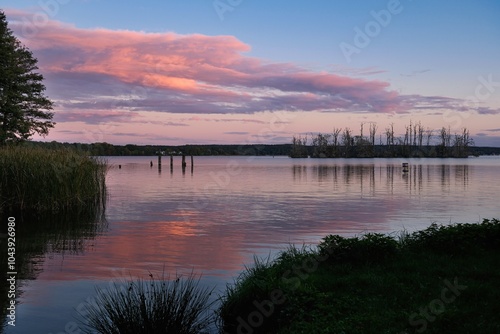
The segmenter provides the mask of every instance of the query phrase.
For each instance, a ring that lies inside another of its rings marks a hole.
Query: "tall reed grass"
[[[105,178],[107,170],[106,162],[99,158],[90,157],[74,150],[65,149],[51,150],[33,147],[21,146],[7,146],[0,149],[0,212],[7,209],[36,211],[37,212],[75,210],[104,207],[106,198]]]
[[[214,323],[214,314],[211,309],[215,301],[210,301],[213,289],[199,287],[199,280],[191,273],[186,278],[178,277],[174,280],[163,277],[159,279],[139,280],[119,283],[114,283],[110,289],[97,289],[97,296],[93,302],[86,304],[83,317],[80,321],[85,333],[115,334],[160,333],[191,334],[207,333],[209,329]]]

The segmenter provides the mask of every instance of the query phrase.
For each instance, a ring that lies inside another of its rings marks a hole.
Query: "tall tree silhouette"
[[[5,14],[0,9],[0,145],[12,142],[27,140],[36,133],[45,136],[55,124],[52,120],[53,116],[52,110],[53,104],[44,94],[45,88],[42,75],[37,72],[37,60],[32,54],[13,34],[9,28]]]

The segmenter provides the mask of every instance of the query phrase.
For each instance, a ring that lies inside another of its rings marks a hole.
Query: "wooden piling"
[[[173,169],[173,155],[170,155],[170,168]]]
[[[185,155],[182,155],[182,167],[184,170],[186,166]]]
[[[407,163],[402,163],[402,169],[403,173],[405,173],[409,172],[409,164]]]

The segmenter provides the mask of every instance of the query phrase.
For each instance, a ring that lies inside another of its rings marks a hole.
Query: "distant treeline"
[[[290,154],[291,144],[287,144],[267,145],[263,144],[247,145],[217,145],[213,144],[197,145],[180,145],[176,146],[170,145],[135,145],[131,144],[125,145],[115,145],[103,142],[89,144],[77,143],[62,143],[54,141],[50,142],[25,142],[24,145],[29,145],[38,146],[50,149],[68,148],[75,149],[86,152],[91,155],[98,156],[154,156],[161,152],[165,155],[177,155],[212,156],[232,156],[236,155],[253,156],[268,156],[279,155],[286,156]]]
[[[331,133],[321,133],[302,136],[294,136],[292,140],[292,146],[290,157],[295,158],[311,157],[320,158],[334,158],[338,157],[351,158],[396,157],[416,157],[465,158],[471,155],[480,155],[486,151],[473,148],[474,142],[466,128],[461,129],[459,133],[451,133],[450,128],[443,127],[438,131],[423,127],[420,122],[415,124],[410,121],[403,136],[396,137],[393,124],[386,128],[383,134],[377,135],[377,125],[373,123],[362,123],[359,134],[355,136],[351,128],[334,128]],[[368,135],[364,135],[364,124],[369,124]]]
[[[298,148],[292,144],[287,144],[265,145],[261,144],[249,145],[182,145],[178,146],[166,145],[114,145],[107,143],[95,143],[91,144],[73,143],[62,143],[54,141],[50,142],[30,142],[24,142],[24,145],[41,147],[49,149],[55,149],[68,148],[86,152],[90,155],[99,156],[152,156],[157,155],[157,152],[162,151],[167,155],[171,154],[180,155],[182,154],[200,156],[213,156],[218,155],[229,156],[240,155],[249,156],[253,155],[262,156],[291,156]],[[470,155],[500,155],[500,148],[494,147],[478,147],[472,146],[468,148]],[[389,157],[394,153],[395,147],[384,145],[375,145],[371,148],[373,151],[373,156],[382,157]],[[302,156],[306,157],[308,156],[315,157],[318,153],[318,146],[312,145],[305,145],[301,148]],[[361,149],[355,145],[350,147],[353,152],[351,156],[366,156],[365,152],[361,155],[355,154],[356,150]],[[436,150],[435,146],[424,146],[419,149],[429,151]],[[342,146],[337,146],[337,153],[343,150]]]

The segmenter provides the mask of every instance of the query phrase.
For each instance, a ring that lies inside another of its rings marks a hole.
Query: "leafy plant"
[[[424,230],[411,233],[403,231],[397,240],[389,236],[376,233],[350,238],[334,235],[326,236],[317,248],[291,247],[278,255],[275,259],[257,260],[254,266],[246,269],[226,291],[218,311],[223,332],[275,333],[414,333],[422,331],[422,322],[426,321],[426,333],[470,333],[478,330],[482,333],[499,333],[498,304],[500,293],[498,288],[500,245],[500,221],[496,219],[485,219],[482,223],[441,226],[434,224]],[[459,295],[454,292],[456,298],[443,300],[443,293],[449,298],[454,288],[449,284],[467,286],[466,290]],[[279,303],[270,304],[263,301],[270,299],[271,291],[279,291],[282,298]],[[440,299],[444,308],[435,308]],[[427,310],[433,314],[428,317],[424,314]]]
[[[413,250],[429,250],[451,254],[463,254],[467,253],[472,249],[483,249],[487,250],[500,249],[500,221],[496,219],[483,219],[482,223],[478,224],[467,224],[441,225],[433,224],[424,230],[415,232],[407,238],[408,249]]]
[[[321,254],[328,255],[328,262],[349,262],[353,263],[366,262],[374,262],[384,260],[394,255],[398,248],[398,242],[392,237],[377,233],[369,233],[359,237],[345,238],[338,235],[330,235],[322,239],[322,241],[318,246]]]

